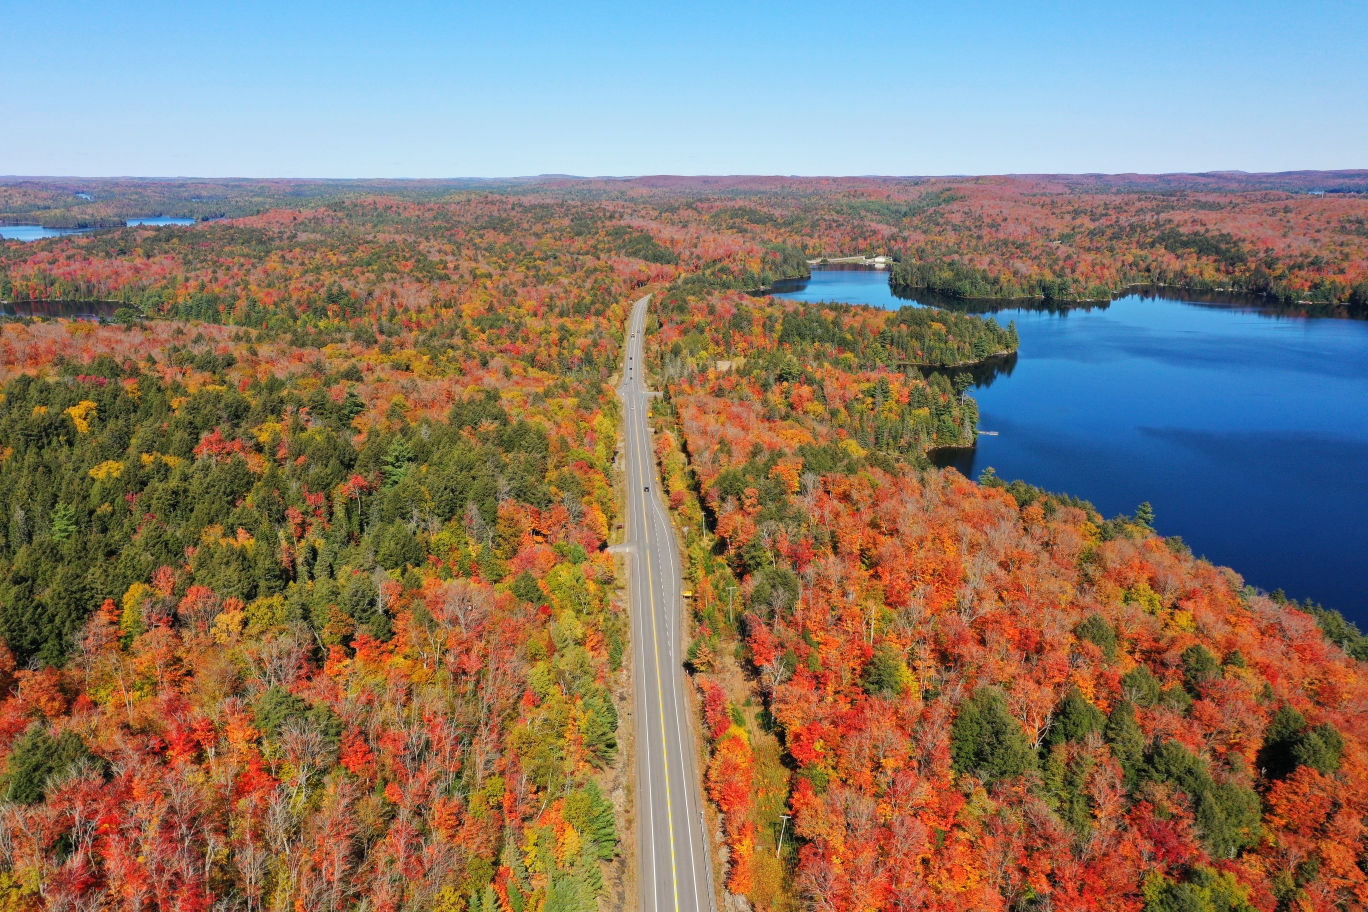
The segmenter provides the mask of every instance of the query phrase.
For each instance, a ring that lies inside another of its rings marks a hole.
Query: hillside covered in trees
[[[0,324],[0,896],[5,908],[579,910],[616,906],[628,895],[631,797],[625,790],[628,630],[615,560],[618,406],[612,391],[628,302],[654,291],[648,338],[666,496],[684,528],[694,595],[689,657],[706,744],[705,783],[726,844],[718,879],[761,909],[1332,909],[1368,904],[1366,641],[1339,616],[1265,595],[1154,533],[1148,511],[1106,520],[1087,504],[987,476],[978,482],[929,467],[929,449],[973,444],[978,416],[963,367],[1017,350],[1016,327],[949,311],[793,304],[753,293],[827,255],[894,253],[903,281],[954,295],[1105,296],[1134,281],[1253,291],[1345,310],[1361,306],[1366,267],[1362,175],[1283,177],[543,181],[483,186],[306,182],[0,183],[0,213],[8,222],[182,214],[212,219],[188,228],[120,228],[0,248],[0,299],[106,302],[107,322],[11,319]]]
[[[920,457],[957,422],[952,389],[863,354],[889,330],[848,332],[832,348],[813,347],[804,333],[764,333],[738,340],[727,294],[716,292],[664,311],[655,350],[668,385],[660,459],[680,526],[700,531],[688,541],[697,627],[689,658],[701,693],[710,748],[707,788],[722,809],[730,850],[729,886],[763,909],[1069,909],[1200,910],[1356,908],[1367,901],[1368,642],[1336,614],[1246,588],[1235,573],[1194,558],[1181,541],[1157,536],[1149,507],[1105,521],[1089,504],[986,475],[978,483],[927,467]],[[717,359],[740,355],[745,364],[719,372]],[[747,317],[778,322],[761,308]]]
[[[11,248],[54,280],[41,293],[124,298],[118,324],[20,320],[0,325],[0,638],[0,742],[0,893],[7,908],[589,909],[621,886],[619,718],[626,630],[607,542],[618,516],[612,478],[618,406],[607,385],[619,342],[623,298],[657,266],[569,250],[623,242],[582,227],[539,259],[503,239],[513,227],[490,212],[465,212],[491,232],[445,248],[440,268],[422,254],[435,212],[409,209],[401,227],[385,203],[363,210],[376,220],[287,214],[207,228],[203,246],[166,230],[85,237],[70,246]]]
[[[738,288],[759,287],[780,276],[802,274],[804,258],[886,254],[896,256],[895,284],[961,297],[1035,297],[1054,301],[1105,300],[1136,284],[1253,293],[1281,303],[1366,308],[1368,294],[1368,171],[1265,174],[1020,176],[961,178],[661,178],[482,182],[158,181],[6,179],[0,182],[0,222],[82,227],[120,224],[123,218],[159,215],[235,221],[277,210],[304,211],[384,198],[393,217],[395,204],[422,207],[460,198],[475,204],[462,211],[484,213],[490,200],[541,202],[554,208],[579,204],[575,234],[582,237],[593,222],[617,221],[597,237],[599,252],[610,246],[632,257],[631,238],[652,240],[661,250],[640,257]],[[0,298],[34,296],[43,286],[19,284]],[[455,219],[449,227],[488,231],[494,223]]]

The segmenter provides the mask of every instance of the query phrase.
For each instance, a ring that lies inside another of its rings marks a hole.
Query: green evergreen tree
[[[1316,728],[1304,733],[1292,750],[1293,757],[1298,764],[1310,767],[1325,775],[1330,775],[1338,770],[1344,745],[1344,738],[1332,723],[1324,723]]]
[[[392,488],[405,478],[415,457],[412,449],[403,437],[396,437],[393,441],[385,458],[381,471],[385,488]]]
[[[1230,782],[1221,782],[1197,796],[1197,824],[1209,853],[1216,859],[1234,859],[1241,850],[1257,845],[1261,834],[1262,805],[1258,794],[1251,789],[1242,787]]]
[[[1095,764],[1092,755],[1070,750],[1067,743],[1060,741],[1050,750],[1043,765],[1041,773],[1043,790],[1050,805],[1063,822],[1080,837],[1085,837],[1092,827],[1092,814],[1087,792],[1088,778]]]
[[[77,531],[75,510],[71,505],[64,503],[58,503],[52,513],[51,518],[50,537],[57,542],[63,542],[72,537]]]
[[[1192,869],[1187,882],[1175,882],[1157,871],[1151,872],[1144,885],[1144,912],[1255,912],[1257,907],[1249,903],[1248,890],[1241,885],[1233,872],[1220,873],[1205,867],[1199,866]]]
[[[1090,642],[1099,647],[1107,661],[1114,661],[1118,653],[1118,639],[1114,628],[1098,614],[1092,614],[1075,628],[1075,636],[1080,640]]]
[[[953,767],[958,772],[980,775],[988,781],[1018,776],[1035,767],[1035,755],[1019,722],[1009,713],[1003,692],[996,687],[981,687],[962,703],[952,729],[951,750]]]
[[[1200,644],[1194,644],[1183,651],[1181,656],[1184,672],[1184,680],[1189,691],[1195,695],[1199,692],[1201,685],[1208,681],[1221,677],[1222,671],[1219,661],[1206,647]]]
[[[1292,706],[1283,706],[1274,714],[1265,730],[1264,743],[1260,751],[1258,761],[1265,775],[1271,779],[1280,779],[1289,775],[1299,766],[1305,765],[1329,776],[1338,770],[1344,745],[1343,737],[1335,726],[1327,722],[1309,730],[1305,717]]]
[[[5,770],[0,794],[7,800],[22,804],[33,804],[44,798],[50,782],[65,774],[81,763],[95,761],[78,734],[68,731],[54,738],[40,725],[36,724],[16,741]]]
[[[602,688],[595,686],[584,699],[586,715],[581,731],[585,746],[597,765],[602,768],[612,763],[618,746],[616,735],[619,719],[615,704],[610,694]]]
[[[512,594],[524,601],[537,605],[545,604],[547,600],[536,579],[529,571],[523,571],[514,580],[511,588]]]
[[[1242,850],[1256,844],[1260,838],[1262,809],[1258,793],[1232,782],[1215,782],[1206,763],[1176,741],[1165,741],[1153,746],[1146,759],[1141,775],[1142,780],[1159,783],[1171,783],[1189,796],[1196,811],[1196,821],[1204,843],[1214,859],[1232,859]]]
[[[1047,735],[1046,744],[1050,746],[1067,742],[1080,742],[1086,740],[1092,733],[1101,732],[1107,721],[1106,716],[1083,697],[1076,687],[1072,686],[1056,712],[1055,719]]]
[[[1122,676],[1121,681],[1122,689],[1128,700],[1143,708],[1151,708],[1158,704],[1162,691],[1161,683],[1144,664],[1139,666]]]
[[[1120,701],[1112,710],[1108,718],[1105,733],[1106,738],[1114,756],[1122,767],[1127,787],[1132,789],[1137,782],[1144,762],[1145,738],[1136,718],[1134,704],[1128,701]]]
[[[911,679],[911,675],[901,651],[891,644],[884,642],[875,647],[873,655],[864,670],[862,684],[867,693],[894,697],[901,696],[907,691]]]
[[[563,812],[565,819],[575,827],[586,841],[591,841],[598,858],[607,861],[616,856],[617,838],[613,805],[606,798],[595,780],[589,779],[583,787],[574,791],[566,798]]]

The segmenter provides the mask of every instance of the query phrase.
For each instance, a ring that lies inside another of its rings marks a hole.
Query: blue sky
[[[764,173],[810,175],[1329,169],[1368,166],[1368,2],[990,3],[827,5],[804,3],[372,3],[22,2],[0,0],[0,174],[180,176],[407,177]]]

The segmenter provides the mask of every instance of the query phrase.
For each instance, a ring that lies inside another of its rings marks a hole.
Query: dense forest
[[[1368,173],[1356,171],[1271,174],[1033,176],[923,179],[673,178],[437,182],[249,181],[63,181],[10,178],[0,182],[0,223],[97,226],[119,223],[123,218],[163,214],[235,222],[269,212],[309,212],[328,207],[352,222],[362,207],[384,198],[389,213],[445,210],[446,227],[457,231],[512,227],[518,216],[489,214],[490,200],[539,208],[545,218],[570,216],[575,237],[593,236],[598,247],[656,264],[678,265],[696,280],[756,289],[779,277],[805,274],[809,258],[884,254],[896,256],[895,283],[961,297],[1033,297],[1054,301],[1105,300],[1136,284],[1254,293],[1280,303],[1368,309]],[[52,283],[23,269],[40,283],[0,287],[0,297],[39,297]],[[481,217],[467,223],[447,204],[466,200]],[[660,246],[632,251],[633,238]],[[91,286],[115,290],[107,280]]]
[[[1368,678],[1364,638],[1338,614],[1246,588],[1235,573],[1195,558],[1179,539],[1157,536],[1150,507],[1105,521],[1089,504],[986,474],[978,483],[926,467],[920,457],[937,436],[900,433],[898,402],[925,403],[913,378],[859,356],[859,343],[815,348],[816,329],[739,340],[711,328],[730,324],[727,294],[711,294],[665,315],[655,348],[662,375],[673,378],[660,409],[665,484],[688,541],[697,630],[688,658],[700,692],[710,753],[706,787],[722,811],[730,854],[729,887],[762,909],[1069,909],[1202,910],[1354,908],[1368,900],[1368,853],[1364,837]],[[719,374],[715,360],[740,353],[746,364]]]
[[[807,306],[785,303],[760,304],[738,294],[708,296],[705,306],[666,294],[659,310],[656,336],[662,377],[677,381],[679,390],[707,399],[704,409],[724,414],[729,451],[738,457],[756,451],[772,457],[771,437],[831,451],[871,451],[922,463],[928,448],[973,445],[977,430],[977,405],[967,394],[968,375],[918,368],[968,364],[1016,349],[1015,327],[1003,330],[993,320],[909,307],[894,314],[869,308]],[[772,466],[756,467],[763,474]]]
[[[0,741],[0,893],[7,908],[591,909],[622,890],[619,722],[626,631],[615,565],[604,549],[617,520],[612,474],[618,418],[608,381],[621,334],[622,300],[655,264],[610,255],[634,237],[541,222],[566,238],[552,256],[528,261],[502,221],[447,249],[460,280],[445,286],[419,253],[427,237],[372,241],[392,211],[382,203],[364,224],[325,214],[301,240],[292,214],[251,227],[214,225],[203,247],[165,230],[81,238],[77,246],[37,252],[79,265],[43,290],[54,297],[106,280],[127,303],[116,324],[16,319],[0,326],[0,487],[4,501],[0,540]],[[432,211],[406,210],[406,230],[438,232]],[[467,211],[485,225],[498,216]]]
[[[0,322],[0,898],[7,909],[437,909],[443,912],[562,912],[620,906],[631,892],[627,645],[620,567],[606,547],[619,536],[616,373],[628,302],[655,292],[648,329],[662,478],[685,538],[693,597],[688,662],[702,722],[705,790],[721,834],[719,880],[758,909],[1332,909],[1368,905],[1367,639],[1335,612],[1259,592],[1157,533],[1150,509],[1107,520],[1086,503],[987,475],[976,481],[929,467],[930,449],[974,444],[978,414],[965,368],[1017,350],[1016,327],[948,310],[792,304],[757,292],[826,255],[893,253],[904,281],[955,295],[1108,296],[1132,281],[1246,290],[1343,309],[1361,304],[1368,204],[1357,191],[1312,196],[1306,175],[1272,178],[852,180],[724,179],[377,185],[340,182],[3,182],[0,218],[27,221],[184,214],[209,220],[188,228],[123,228],[0,247],[0,299],[114,302],[110,321],[13,319]]]
[[[601,883],[598,863],[617,854],[612,808],[582,767],[603,768],[615,759],[617,712],[604,681],[620,667],[623,632],[605,602],[612,570],[598,555],[614,505],[598,454],[575,450],[479,392],[454,404],[445,423],[396,424],[355,446],[348,425],[363,405],[343,380],[301,391],[278,380],[248,384],[243,392],[209,382],[194,392],[105,359],[77,378],[13,380],[4,387],[0,431],[7,442],[0,483],[7,508],[0,619],[7,696],[0,713],[12,749],[3,783],[11,891],[38,886],[49,905],[113,894],[182,909],[224,897],[265,908],[294,896],[309,908],[341,908],[363,894],[375,907],[441,907],[488,890],[497,864],[506,863],[505,894],[563,893],[570,908],[590,908]],[[556,832],[569,826],[580,833],[578,852],[558,852]],[[542,794],[556,796],[556,809],[532,813]],[[545,846],[520,858],[519,840],[538,842]]]

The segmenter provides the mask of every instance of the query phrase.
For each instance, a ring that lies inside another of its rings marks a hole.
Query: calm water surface
[[[82,229],[57,229],[47,228],[37,225],[0,225],[0,238],[11,240],[30,241],[76,233],[81,233]]]
[[[1368,627],[1368,321],[1282,316],[1250,307],[1203,304],[1133,295],[1104,306],[1059,313],[1006,308],[993,316],[1003,324],[1015,319],[1021,338],[1020,356],[977,384],[981,428],[999,436],[980,436],[976,450],[940,454],[939,461],[975,478],[988,465],[1003,476],[1089,499],[1108,517],[1152,501],[1161,533],[1181,535],[1198,554],[1238,570],[1251,584],[1321,601]],[[891,294],[885,271],[825,270],[776,292],[787,298],[865,303],[894,308],[910,303]]]
[[[92,229],[61,229],[47,228],[37,225],[0,225],[0,238],[12,240],[28,241],[79,233]],[[153,217],[127,219],[125,223],[127,227],[140,226],[186,226],[196,224],[193,218],[185,218],[157,216]]]
[[[29,301],[25,300],[0,302],[0,315],[11,317],[39,317],[47,319],[59,318],[89,320],[112,319],[118,308],[126,305],[117,301],[81,300]]]

